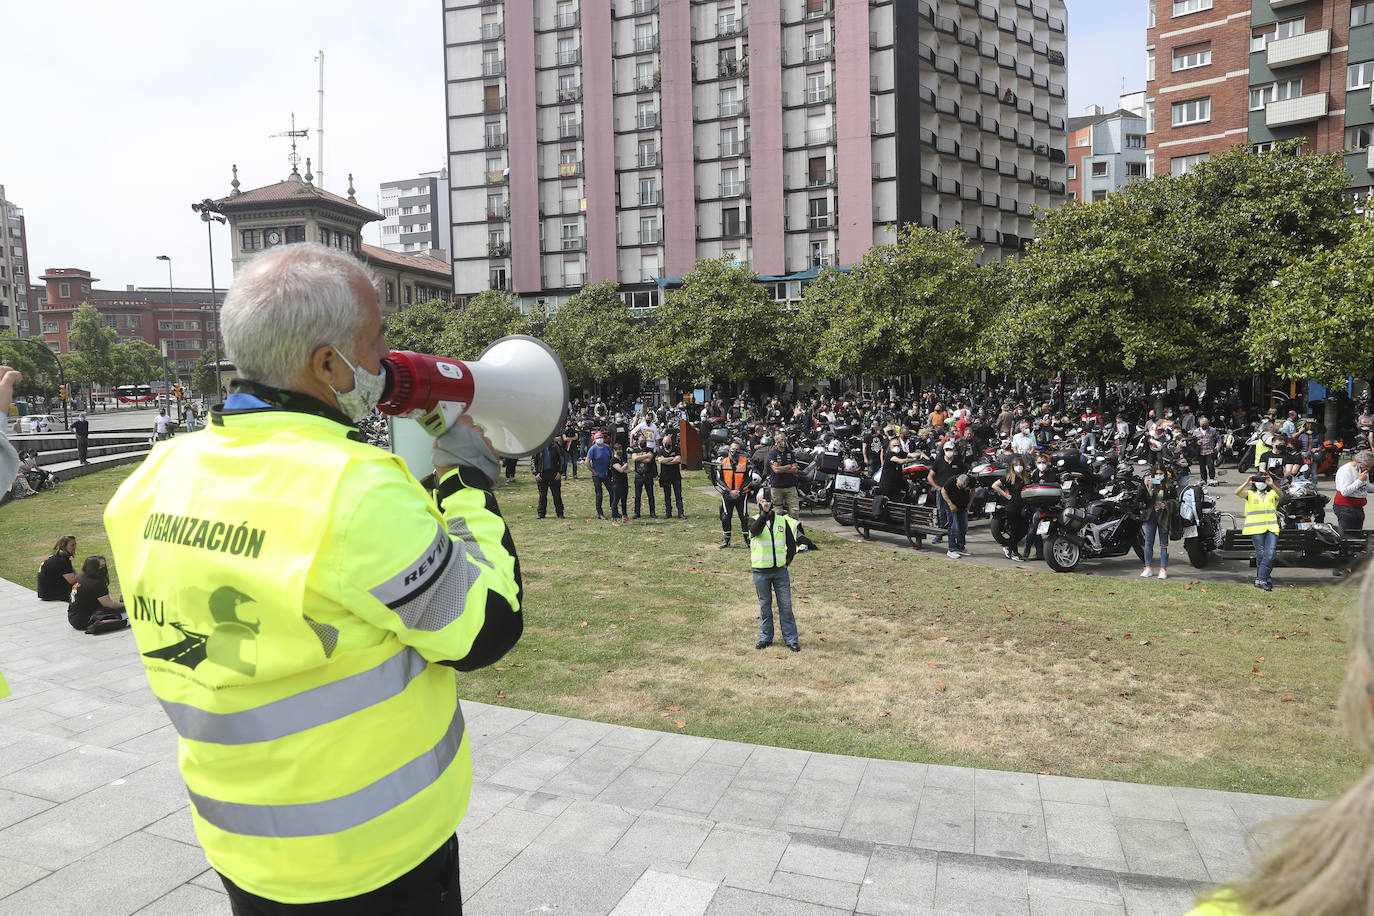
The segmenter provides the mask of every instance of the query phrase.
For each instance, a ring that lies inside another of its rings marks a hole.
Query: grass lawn
[[[986,568],[938,554],[852,542],[818,534],[823,551],[799,555],[793,566],[793,590],[803,651],[756,650],[756,607],[745,549],[717,550],[719,528],[712,496],[687,491],[689,520],[641,520],[621,526],[595,520],[588,481],[566,483],[567,521],[534,519],[535,486],[526,474],[518,485],[497,490],[520,552],[526,585],[526,634],[499,666],[459,676],[463,696],[485,702],[664,730],[829,752],[1066,775],[1313,797],[1335,793],[1363,769],[1337,725],[1335,707],[1347,653],[1345,614],[1357,591],[1340,585],[1258,592],[1249,586],[1150,581]],[[0,507],[0,575],[27,584],[59,533],[81,537],[78,556],[107,551],[99,523],[103,502],[128,472],[120,468],[66,483],[57,493]],[[981,525],[970,539],[974,551],[994,549]]]

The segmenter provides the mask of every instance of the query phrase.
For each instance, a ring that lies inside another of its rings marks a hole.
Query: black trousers
[[[732,499],[728,493],[721,493],[720,517],[723,531],[729,535],[732,530],[732,517],[738,515],[741,530],[747,536],[748,530],[747,526],[746,505],[747,497],[742,493],[738,498]]]
[[[610,489],[610,484],[608,480],[593,473],[593,479],[595,495],[595,502],[596,512],[598,517],[604,517],[603,505],[604,493]]]
[[[655,478],[636,475],[635,480],[634,517],[640,517],[642,507],[642,498],[646,493],[651,517],[656,514],[655,491]]]
[[[514,480],[517,473],[518,460],[513,458],[505,458],[503,462],[505,474],[507,480]]]
[[[672,517],[673,495],[675,495],[678,515],[683,516],[683,504],[681,478],[679,476],[674,478],[660,478],[660,485],[663,492],[664,512],[666,517]]]
[[[412,870],[384,886],[368,893],[346,899],[308,904],[286,904],[256,896],[240,888],[225,876],[220,875],[229,897],[234,916],[277,916],[283,914],[306,916],[461,916],[462,910],[457,837],[453,836],[442,846]]]
[[[1202,483],[1216,478],[1216,453],[1199,455],[1199,472]]]
[[[78,435],[76,438],[78,457],[79,462],[84,463],[87,459],[88,441],[88,437]]]
[[[613,475],[609,483],[611,498],[611,512],[612,518],[628,517],[627,499],[628,495],[628,479],[619,475]]]
[[[564,506],[561,496],[561,480],[552,476],[546,479],[542,473],[536,477],[538,492],[538,502],[537,515],[542,518],[546,515],[548,498],[551,492],[556,515],[562,519],[564,512]]]

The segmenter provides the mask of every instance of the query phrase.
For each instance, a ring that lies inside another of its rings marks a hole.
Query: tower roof
[[[384,219],[383,215],[357,203],[303,181],[297,175],[277,183],[221,198],[218,202],[223,213],[235,215],[258,209],[264,205],[281,204],[313,205],[345,214],[365,223]]]

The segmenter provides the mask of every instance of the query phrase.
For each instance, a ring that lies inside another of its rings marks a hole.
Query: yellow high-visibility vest
[[[226,414],[202,432],[157,447],[110,501],[104,517],[136,641],[153,691],[179,732],[179,759],[199,840],[212,866],[252,894],[292,904],[352,897],[383,886],[412,869],[452,837],[467,805],[472,779],[469,747],[450,661],[460,666],[493,609],[515,616],[521,595],[518,565],[493,497],[481,489],[461,489],[447,497],[442,513],[397,456],[346,437],[351,429],[322,416],[278,410]]]
[[[1270,532],[1279,533],[1276,508],[1280,496],[1272,490],[1267,490],[1261,494],[1252,489],[1245,492],[1245,516],[1242,534],[1248,535],[1257,533]]]
[[[752,569],[771,569],[788,565],[787,548],[787,532],[791,519],[785,515],[775,514],[758,535],[752,537],[750,543],[751,565]],[[777,524],[781,520],[785,524]]]

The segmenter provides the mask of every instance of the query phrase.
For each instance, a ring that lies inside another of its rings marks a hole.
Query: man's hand
[[[739,491],[731,489],[730,492],[730,499],[738,499],[739,495]]]
[[[20,372],[7,366],[0,365],[0,417],[7,417],[12,403],[14,388],[23,379]]]
[[[493,444],[480,428],[475,425],[469,416],[464,415],[457,420],[452,427],[436,438],[433,447],[433,460],[437,475],[441,477],[454,467],[459,466],[476,468],[494,482],[498,479],[499,467],[499,458]]]

